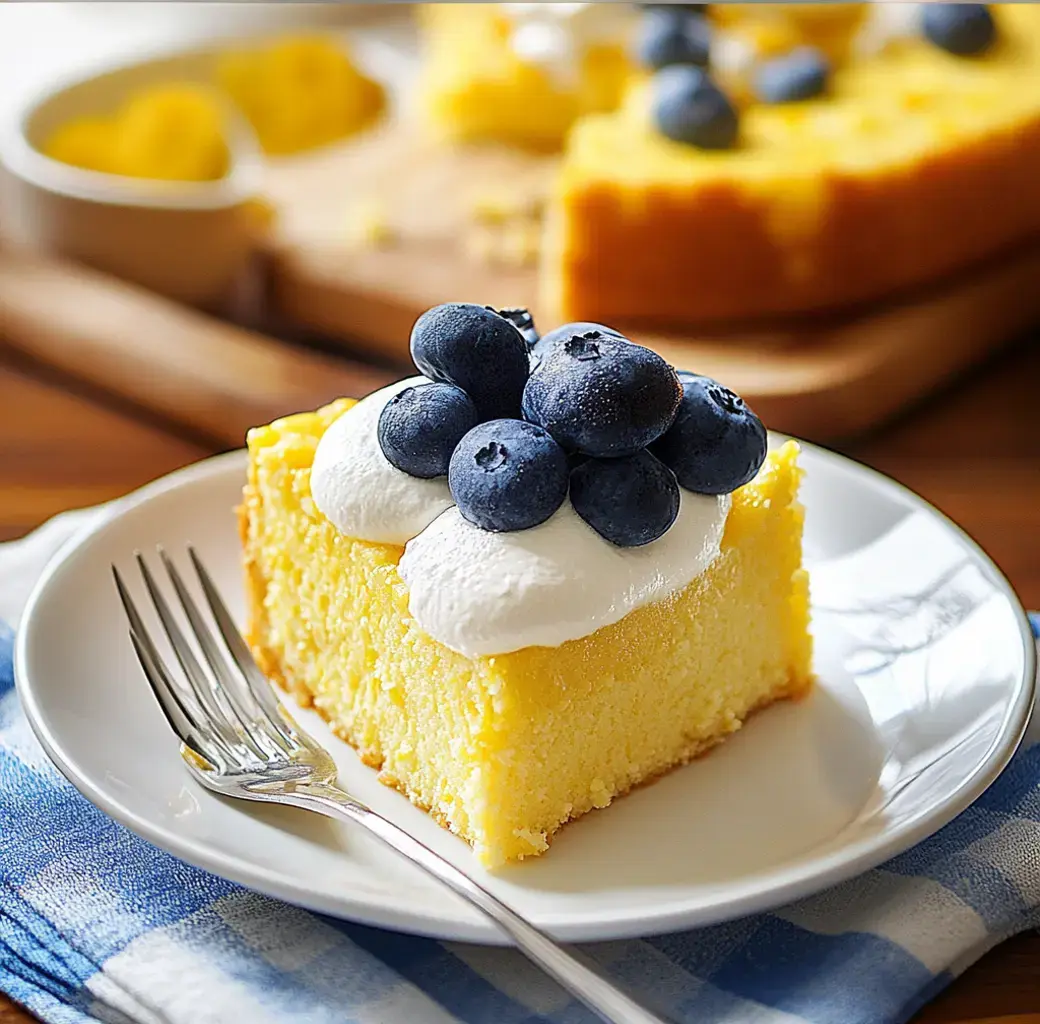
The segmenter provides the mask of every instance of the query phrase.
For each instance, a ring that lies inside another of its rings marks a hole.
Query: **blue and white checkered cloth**
[[[0,988],[47,1022],[129,1024],[447,1024],[584,1024],[593,1018],[513,951],[437,942],[327,919],[264,897],[186,865],[141,840],[88,804],[51,766],[29,730],[12,686],[11,631],[0,624]],[[982,954],[1011,935],[1040,924],[1040,741],[1024,747],[1004,774],[974,806],[922,845],[857,879],[780,911],[687,933],[588,946],[587,951],[610,975],[674,1021],[707,1024],[883,1024],[904,1021]],[[14,622],[26,585],[42,560],[80,521],[64,517],[28,542],[0,547],[0,613]]]

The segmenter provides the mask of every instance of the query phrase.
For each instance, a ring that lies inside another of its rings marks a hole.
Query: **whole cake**
[[[530,125],[517,133],[512,109],[544,125],[540,142],[557,141],[562,165],[550,193],[540,259],[542,306],[562,318],[669,324],[788,315],[873,301],[933,280],[1023,242],[1040,230],[1040,182],[1031,170],[1040,158],[1040,6],[1029,4],[874,3],[870,4],[793,4],[645,5],[627,21],[616,17],[596,25],[615,4],[483,4],[465,32],[430,18],[426,109],[442,135],[523,144],[537,134]]]
[[[739,397],[711,379],[675,370],[655,354],[602,325],[573,322],[539,339],[526,313],[451,303],[423,314],[412,333],[412,351],[420,374],[355,402],[344,400],[255,429],[249,433],[249,476],[240,513],[248,598],[247,637],[264,670],[323,716],[391,784],[469,843],[488,867],[542,853],[562,824],[697,756],[735,731],[759,707],[805,693],[811,684],[807,578],[801,566],[802,514],[795,442],[768,453],[763,425]]]

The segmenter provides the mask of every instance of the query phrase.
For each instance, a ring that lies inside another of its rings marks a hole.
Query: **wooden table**
[[[1029,607],[1040,608],[1040,415],[1040,347],[1031,341],[999,357],[991,366],[885,431],[845,447],[847,453],[886,472],[923,494],[970,531],[1001,565]],[[96,503],[123,493],[173,469],[211,453],[204,444],[146,420],[139,411],[84,391],[24,363],[16,365],[0,355],[0,540],[17,537],[62,509]],[[1010,941],[984,958],[916,1019],[917,1024],[1040,1024],[1040,934],[1033,933]],[[31,1019],[0,996],[0,1024],[24,1024]]]

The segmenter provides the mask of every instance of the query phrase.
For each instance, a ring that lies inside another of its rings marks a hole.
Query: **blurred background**
[[[131,57],[138,48],[157,49],[167,45],[171,47],[217,36],[232,36],[288,27],[335,24],[351,17],[351,12],[341,10],[339,5],[312,3],[243,4],[239,3],[120,3],[88,2],[75,4],[57,3],[29,3],[4,6],[0,47],[5,103],[13,103],[18,91],[45,82],[58,75],[102,64],[112,58]]]
[[[923,491],[1016,566],[1027,592],[1040,578],[1021,526],[1034,523],[1040,485],[1030,434],[1037,425],[1026,383],[1040,369],[1033,340],[1040,315],[1040,7],[1021,5],[894,4],[215,4],[84,2],[0,5],[0,516],[5,536],[17,535],[61,508],[105,499],[203,454],[240,445],[247,427],[343,394],[359,394],[407,372],[409,327],[422,310],[449,299],[529,308],[542,331],[571,320],[608,322],[684,367],[717,377],[748,399],[769,425],[857,455]],[[708,122],[691,115],[698,88],[715,97]]]

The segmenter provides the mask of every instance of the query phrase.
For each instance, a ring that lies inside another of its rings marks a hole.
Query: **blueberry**
[[[662,134],[675,141],[707,149],[725,149],[734,146],[738,131],[737,113],[731,102],[702,69],[686,65],[675,65],[659,71],[654,77],[652,84],[652,107],[655,123]]]
[[[528,346],[521,334],[511,322],[490,308],[472,304],[450,303],[432,308],[420,316],[413,328],[410,343],[413,360],[421,373],[432,380],[456,385],[468,394],[476,406],[481,419],[519,416],[521,398],[529,370]]]
[[[517,531],[537,526],[552,516],[564,502],[568,488],[567,455],[545,430],[521,420],[497,419],[477,425],[462,439],[451,458],[448,474],[449,488],[462,516],[482,529],[495,532]]]
[[[754,478],[765,458],[767,447],[766,431],[760,420],[739,396],[710,378],[682,372],[683,399],[672,427],[652,448],[653,452],[674,471],[681,486],[693,492],[715,495],[730,493]]]
[[[678,514],[680,503],[680,492],[674,473],[648,451],[643,450],[632,455],[615,459],[589,459],[571,472],[570,495],[574,509],[584,521],[609,542],[621,547],[642,546],[660,538],[673,524]]]
[[[923,6],[922,25],[925,36],[938,47],[960,56],[969,56],[981,53],[991,45],[995,36],[995,25],[988,5],[965,3],[928,3]]]
[[[635,41],[635,50],[637,62],[655,70],[675,64],[706,66],[709,60],[710,46],[710,26],[705,18],[683,6],[673,5],[647,8],[642,16]]]
[[[569,471],[572,471],[590,459],[592,457],[585,454],[577,452],[571,452],[567,454],[568,462],[568,467]]]
[[[767,61],[760,65],[754,76],[754,90],[757,98],[766,103],[777,104],[810,99],[823,93],[826,89],[831,67],[824,54],[812,47],[800,47],[786,54]]]
[[[572,336],[555,344],[532,371],[522,399],[525,418],[549,431],[564,448],[594,456],[616,457],[633,454],[662,435],[671,425],[683,393],[675,372],[658,354],[618,336],[593,331]]]
[[[510,321],[520,332],[529,346],[534,346],[539,340],[539,334],[535,326],[532,314],[525,307],[509,307],[498,310],[499,315]]]
[[[479,422],[477,409],[467,394],[456,386],[440,383],[430,383],[407,388],[392,397],[380,414],[377,432],[379,445],[387,460],[398,469],[415,477],[431,478],[446,475],[452,453],[463,436]]]
[[[536,345],[532,348],[531,353],[532,360],[539,361],[544,358],[549,349],[559,341],[564,340],[577,334],[583,334],[595,331],[605,335],[620,338],[624,337],[618,331],[601,324],[590,322],[575,322],[562,325],[542,336]]]

